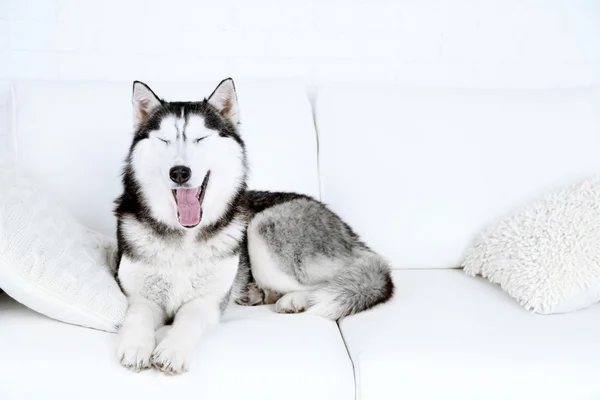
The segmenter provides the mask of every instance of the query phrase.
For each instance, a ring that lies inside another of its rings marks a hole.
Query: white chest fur
[[[207,241],[199,242],[195,239],[197,233],[191,232],[182,237],[174,238],[157,236],[136,220],[131,219],[123,221],[123,232],[132,245],[136,258],[129,257],[124,255],[119,266],[119,278],[122,286],[128,296],[141,296],[158,304],[170,315],[174,314],[181,305],[193,299],[201,297],[210,297],[220,301],[231,288],[238,268],[239,253],[235,251],[245,228],[235,222]]]

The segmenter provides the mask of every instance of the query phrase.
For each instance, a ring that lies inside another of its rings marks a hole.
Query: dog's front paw
[[[156,368],[168,374],[174,375],[182,373],[187,371],[187,359],[189,351],[179,343],[167,337],[157,346],[151,356],[150,363]]]
[[[145,335],[133,335],[129,334],[120,338],[117,354],[121,364],[125,367],[136,372],[150,368],[150,358],[155,345],[154,337]]]

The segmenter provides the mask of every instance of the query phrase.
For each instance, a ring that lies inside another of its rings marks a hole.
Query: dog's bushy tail
[[[317,289],[310,295],[310,305],[306,313],[322,316],[336,320],[371,308],[390,299],[394,292],[394,285],[390,273],[390,268],[387,262],[378,254],[365,250],[357,253],[355,257],[349,258],[345,267],[341,272],[324,286]]]

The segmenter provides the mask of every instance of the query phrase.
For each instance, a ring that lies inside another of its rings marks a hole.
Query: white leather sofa
[[[302,82],[276,81],[270,82],[237,82],[243,122],[242,133],[247,142],[252,171],[250,187],[304,192],[319,197],[341,215],[376,249],[392,261],[397,294],[389,303],[339,322],[303,315],[278,315],[269,306],[228,308],[221,324],[204,337],[188,373],[171,378],[153,370],[135,374],[121,367],[115,357],[115,335],[62,323],[33,312],[2,293],[0,299],[0,400],[29,399],[304,399],[308,400],[443,399],[600,399],[600,304],[572,314],[542,316],[529,313],[496,286],[482,279],[466,277],[460,269],[461,257],[474,235],[489,223],[548,190],[600,170],[600,87],[545,90],[478,90],[377,86],[325,85],[319,88],[312,109]],[[131,136],[130,83],[54,82],[14,82],[12,100],[14,159],[88,226],[109,234],[113,233],[112,202],[119,192],[119,170]],[[158,94],[169,99],[202,99],[214,84],[172,85],[149,82]]]

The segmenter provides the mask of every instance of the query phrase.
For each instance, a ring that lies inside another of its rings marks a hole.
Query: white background
[[[19,78],[170,81],[216,81],[228,75],[239,78],[304,77],[311,92],[321,82],[336,81],[392,83],[427,85],[493,87],[542,87],[600,83],[600,0],[344,0],[210,0],[0,0],[0,157],[6,149],[8,81]]]

